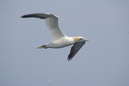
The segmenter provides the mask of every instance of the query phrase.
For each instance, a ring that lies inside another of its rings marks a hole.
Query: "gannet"
[[[48,13],[32,13],[34,14],[29,14],[21,16],[23,18],[35,17],[36,18],[45,19],[46,24],[51,32],[52,32],[52,38],[53,40],[49,43],[45,44],[47,45],[42,45],[36,48],[42,49],[41,48],[47,49],[48,48],[62,48],[70,45],[74,45],[71,47],[70,54],[68,56],[68,61],[72,59],[75,55],[85,43],[86,41],[90,41],[89,40],[84,38],[80,36],[70,37],[66,36],[61,30],[58,25],[58,16]]]

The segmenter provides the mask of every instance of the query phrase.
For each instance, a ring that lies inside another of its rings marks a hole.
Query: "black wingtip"
[[[69,58],[68,56],[67,60],[69,61],[73,58]]]
[[[21,18],[28,18],[33,17],[42,19],[46,19],[48,17],[43,17],[39,14],[29,14],[21,16]]]
[[[22,18],[26,18],[31,16],[26,15],[23,15],[23,16],[20,17]]]
[[[24,15],[20,17],[22,18],[27,18],[24,16]]]
[[[70,59],[66,59],[69,61],[70,61]]]
[[[75,57],[70,55],[72,54],[69,54],[67,60],[69,61],[73,59],[71,58]]]

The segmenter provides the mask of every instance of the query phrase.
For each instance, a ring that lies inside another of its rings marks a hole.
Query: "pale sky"
[[[0,86],[129,86],[129,0],[81,0],[77,1],[73,0],[2,0],[0,4],[1,15],[0,24],[0,46],[1,44],[0,52],[1,50],[0,59]],[[51,33],[47,28],[44,20],[39,19],[35,18],[30,18],[24,19],[19,17],[25,14],[29,14],[31,13],[51,13],[59,16],[59,25],[63,32],[68,36],[82,36],[90,40],[90,42],[87,42],[71,61],[67,62],[67,57],[69,53],[71,46],[59,49],[34,49],[39,46],[47,43],[51,41]]]

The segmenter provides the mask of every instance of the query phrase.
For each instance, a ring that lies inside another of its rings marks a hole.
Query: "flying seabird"
[[[70,45],[74,45],[71,47],[70,54],[68,56],[68,61],[72,59],[75,55],[85,43],[86,41],[90,41],[80,36],[70,37],[66,36],[61,30],[58,25],[58,16],[52,14],[46,13],[35,13],[33,14],[29,14],[21,16],[22,18],[37,17],[35,18],[45,19],[45,21],[48,27],[52,33],[52,38],[53,40],[49,43],[45,45],[42,45],[36,48],[45,48],[43,49],[50,48],[62,48]]]

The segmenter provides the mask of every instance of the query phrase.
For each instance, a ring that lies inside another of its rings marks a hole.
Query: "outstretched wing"
[[[85,43],[85,41],[81,41],[83,42],[78,42],[73,45],[71,49],[70,54],[69,53],[67,60],[68,58],[68,61],[72,59],[75,55],[81,48]]]
[[[33,13],[35,14],[31,14],[23,15],[22,18],[25,18],[34,17],[42,19],[46,19],[46,23],[48,27],[52,33],[52,36],[53,40],[56,40],[61,38],[65,36],[64,34],[60,29],[58,25],[58,17],[55,15],[47,13]]]

